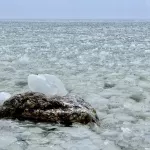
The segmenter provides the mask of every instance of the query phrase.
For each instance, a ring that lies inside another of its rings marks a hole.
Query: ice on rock
[[[2,105],[4,101],[5,101],[11,97],[11,94],[6,92],[0,92],[0,105]]]
[[[46,74],[42,74],[36,75],[32,74],[28,76],[28,83],[29,89],[33,92],[39,92],[51,97],[52,96],[56,95],[59,96],[64,96],[68,93],[60,79],[53,75]]]

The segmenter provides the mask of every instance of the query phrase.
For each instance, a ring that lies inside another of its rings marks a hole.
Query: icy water
[[[12,94],[28,91],[27,80],[27,76],[32,73],[36,74],[45,73],[57,75],[63,82],[68,90],[73,93],[80,95],[96,109],[101,123],[100,127],[94,127],[75,125],[72,127],[68,127],[46,124],[34,124],[30,122],[21,122],[9,120],[0,120],[0,150],[46,150],[50,149],[55,150],[150,150],[150,23],[146,22],[125,22],[69,21],[49,21],[51,22],[31,21],[26,22],[24,21],[0,21],[0,91],[10,92]]]

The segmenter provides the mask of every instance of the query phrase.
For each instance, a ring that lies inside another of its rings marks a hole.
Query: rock
[[[29,120],[37,122],[62,123],[60,124],[70,125],[73,123],[82,123],[80,124],[97,123],[98,125],[99,120],[96,113],[95,109],[92,108],[91,105],[86,102],[81,98],[76,96],[71,95],[61,96],[63,97],[58,96],[52,97],[50,98],[43,94],[35,92],[27,92],[25,93],[16,95],[4,102],[3,106],[0,107],[0,118],[7,118],[23,120]]]

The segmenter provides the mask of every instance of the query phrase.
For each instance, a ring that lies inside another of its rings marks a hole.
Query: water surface
[[[45,73],[57,75],[63,82],[68,90],[83,97],[96,108],[99,117],[101,121],[101,127],[96,127],[93,129],[87,126],[75,125],[71,128],[59,126],[54,126],[47,124],[35,124],[28,122],[9,121],[3,120],[0,121],[0,149],[23,150],[39,149],[40,150],[54,149],[59,150],[119,150],[149,150],[150,146],[150,86],[150,22],[126,22],[70,21],[48,21],[44,22],[40,21],[0,21],[0,28],[0,91],[6,91],[12,94],[28,91],[27,80],[28,75],[32,73],[36,74]]]

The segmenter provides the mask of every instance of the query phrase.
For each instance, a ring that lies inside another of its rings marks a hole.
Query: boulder
[[[86,102],[81,98],[77,96],[71,95],[62,96],[48,97],[45,95],[41,93],[35,92],[27,92],[22,94],[18,94],[12,97],[5,101],[3,105],[0,108],[0,118],[6,118],[24,120],[28,120],[36,122],[61,123],[60,124],[70,125],[73,123],[79,123],[83,124],[94,123],[98,124],[99,120],[96,113],[95,109],[92,108],[91,105]]]

